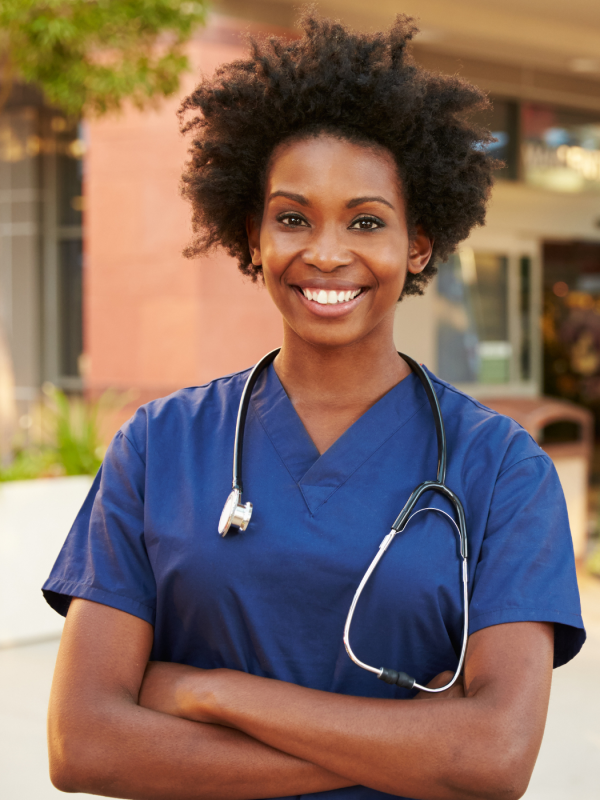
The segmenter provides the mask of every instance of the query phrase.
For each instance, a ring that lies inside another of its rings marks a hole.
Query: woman
[[[468,113],[487,104],[477,89],[457,79],[429,74],[414,66],[405,49],[416,28],[401,17],[389,33],[366,37],[307,15],[302,40],[254,43],[249,59],[224,66],[186,100],[182,109],[200,114],[186,126],[196,134],[183,185],[193,207],[197,236],[191,256],[218,244],[238,258],[243,273],[261,278],[284,319],[282,350],[260,376],[252,394],[243,441],[244,497],[255,504],[248,530],[219,537],[216,530],[229,485],[236,415],[248,371],[144,405],[118,433],[44,590],[49,603],[67,617],[53,686],[49,720],[51,776],[58,789],[131,798],[277,798],[329,792],[331,800],[374,800],[384,794],[414,798],[520,798],[528,783],[543,734],[552,669],[576,655],[584,640],[566,510],[553,464],[523,429],[430,375],[446,423],[449,457],[447,483],[464,504],[469,540],[470,636],[462,680],[428,702],[413,702],[415,692],[380,681],[348,659],[341,638],[355,588],[415,485],[436,476],[436,427],[423,385],[393,345],[393,319],[399,297],[422,293],[435,268],[483,217],[494,165],[484,150],[490,135],[467,121]],[[463,613],[456,532],[443,513],[419,513],[393,543],[361,597],[352,628],[352,648],[367,663],[401,669],[433,688],[445,685],[459,664]],[[455,515],[451,503],[436,493],[419,503]]]

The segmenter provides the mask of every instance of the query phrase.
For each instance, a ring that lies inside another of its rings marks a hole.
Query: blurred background
[[[173,0],[67,0],[63,3],[3,0],[0,10],[0,601],[0,793],[8,799],[57,797],[46,776],[43,719],[61,620],[44,606],[39,591],[115,429],[143,402],[248,366],[280,342],[281,323],[264,290],[241,278],[232,260],[220,252],[197,262],[180,255],[190,236],[189,210],[177,190],[187,145],[178,132],[177,107],[201,75],[243,54],[245,32],[296,36],[297,0],[224,0],[211,4]],[[527,798],[590,798],[600,793],[600,698],[594,677],[600,666],[600,386],[600,4],[587,0],[453,0],[381,0],[377,3],[327,0],[317,10],[366,31],[386,27],[400,11],[417,17],[421,28],[412,53],[426,69],[460,75],[488,92],[494,108],[482,118],[497,138],[491,150],[506,163],[496,180],[487,220],[445,265],[424,298],[407,298],[397,307],[396,344],[445,379],[523,424],[554,459],[566,493],[590,639],[581,656],[556,674],[547,735]]]

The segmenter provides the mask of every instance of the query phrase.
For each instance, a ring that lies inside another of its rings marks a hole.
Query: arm
[[[374,789],[396,795],[435,800],[464,800],[468,798],[510,800],[521,797],[527,787],[541,742],[549,699],[553,653],[553,625],[530,622],[499,625],[482,630],[470,637],[465,669],[465,696],[438,697],[436,702],[395,701],[338,695],[227,670],[203,672],[179,666],[179,679],[175,713],[235,728],[264,743]],[[156,672],[150,669],[143,693],[150,699],[161,681],[160,666]]]
[[[212,724],[208,725],[179,718],[138,706],[138,695],[152,645],[153,631],[149,624],[129,614],[85,600],[74,599],[68,613],[57,662],[50,700],[48,731],[51,780],[56,787],[67,792],[85,792],[116,797],[150,800],[202,799],[237,800],[302,794],[349,786],[351,782],[297,757],[288,755],[237,730]]]

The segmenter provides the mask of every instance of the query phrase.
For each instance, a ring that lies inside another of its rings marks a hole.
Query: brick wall
[[[185,78],[179,98],[162,103],[157,111],[128,111],[119,116],[89,122],[85,188],[86,197],[84,298],[85,382],[89,394],[97,395],[109,387],[134,391],[135,400],[114,420],[111,430],[130,414],[136,405],[184,386],[201,384],[218,376],[250,366],[264,353],[281,342],[281,319],[264,289],[240,275],[234,262],[222,252],[200,260],[187,260],[180,254],[190,237],[189,208],[179,195],[178,185],[187,146],[179,132],[176,111],[180,101],[193,87],[199,74],[210,74],[218,64],[240,57],[244,51],[239,32],[249,26],[222,19],[214,21],[190,46],[194,72]]]

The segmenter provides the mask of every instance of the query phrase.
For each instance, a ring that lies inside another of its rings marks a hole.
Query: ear
[[[252,262],[253,266],[262,266],[262,261],[260,249],[260,222],[253,216],[249,215],[246,219],[246,230]]]
[[[417,224],[416,233],[409,243],[408,262],[408,271],[415,275],[422,272],[429,262],[432,252],[434,240],[429,237],[421,226]]]

